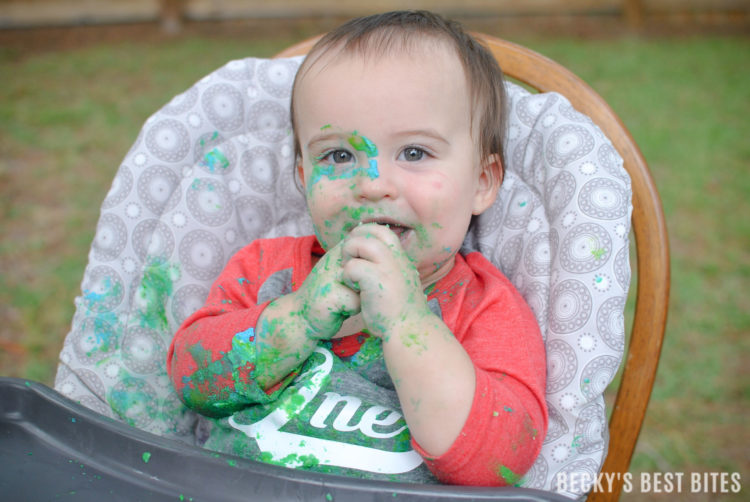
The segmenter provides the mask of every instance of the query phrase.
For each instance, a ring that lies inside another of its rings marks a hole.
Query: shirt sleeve
[[[278,253],[269,248],[268,241],[256,241],[235,254],[212,286],[204,306],[191,315],[175,333],[167,357],[167,371],[178,395],[188,407],[208,416],[226,416],[246,406],[271,401],[275,393],[287,383],[288,378],[267,392],[259,387],[252,376],[255,366],[255,328],[260,315],[270,301],[257,303],[259,291],[265,279],[274,272],[292,264],[291,258],[284,259],[285,252]],[[268,255],[275,257],[276,267],[271,267],[267,260]],[[287,250],[293,247],[286,242],[287,246],[270,246]]]
[[[425,459],[426,464],[441,482],[451,484],[487,486],[517,485],[523,475],[530,469],[539,453],[546,433],[548,420],[545,397],[546,377],[546,361],[544,345],[536,319],[527,304],[510,282],[482,257],[469,255],[466,260],[478,275],[469,287],[474,289],[465,295],[454,334],[467,352],[475,365],[476,385],[472,407],[462,430],[447,452],[438,457],[432,457],[415,443],[415,447]]]

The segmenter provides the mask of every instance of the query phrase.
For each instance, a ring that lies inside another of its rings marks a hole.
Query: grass
[[[592,41],[568,38],[526,38],[517,40],[564,64],[584,78],[611,103],[642,147],[662,196],[670,233],[673,273],[670,319],[660,367],[646,422],[632,465],[633,471],[740,471],[746,480],[750,474],[746,420],[750,391],[747,365],[750,303],[746,291],[750,274],[750,178],[746,169],[750,162],[750,71],[748,38],[621,38]],[[0,329],[0,373],[52,383],[58,354],[73,313],[73,297],[77,294],[102,201],[116,170],[145,119],[172,97],[226,61],[250,55],[266,56],[300,38],[259,41],[205,37],[153,43],[111,43],[85,48],[34,53],[0,50],[0,235],[0,313],[4,321]]]

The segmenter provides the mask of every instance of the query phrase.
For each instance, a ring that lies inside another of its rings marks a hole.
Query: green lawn
[[[672,301],[667,334],[655,390],[632,467],[634,471],[740,471],[746,481],[750,475],[747,419],[750,390],[747,364],[750,324],[750,302],[743,291],[750,283],[750,178],[746,177],[750,163],[750,38],[611,39],[592,41],[573,39],[528,38],[519,41],[570,67],[598,90],[621,116],[644,151],[662,196],[670,232],[673,270]],[[0,374],[25,377],[51,384],[61,343],[68,330],[101,203],[119,164],[146,117],[202,76],[231,59],[252,55],[267,56],[294,40],[282,39],[259,42],[246,39],[204,38],[153,43],[108,44],[84,49],[28,53],[0,49],[0,315]]]

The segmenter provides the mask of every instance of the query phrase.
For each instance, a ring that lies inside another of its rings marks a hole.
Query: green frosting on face
[[[348,140],[349,143],[355,150],[364,152],[369,159],[378,155],[378,150],[376,145],[370,140],[364,136],[359,135],[356,130]]]
[[[358,166],[343,172],[337,172],[335,164],[321,164],[314,161],[308,192],[308,196],[313,186],[324,177],[330,180],[350,179],[360,174],[364,174],[372,179],[377,178],[379,174],[377,160],[373,157],[377,157],[378,153],[377,146],[370,140],[364,136],[360,135],[355,131],[348,139],[348,143],[357,151],[364,152],[369,160],[366,168]]]

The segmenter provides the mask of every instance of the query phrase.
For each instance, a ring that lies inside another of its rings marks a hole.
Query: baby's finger
[[[361,287],[359,282],[352,279],[348,274],[344,273],[344,269],[342,269],[342,274],[341,283],[356,293],[361,293]]]
[[[376,238],[388,246],[394,248],[401,248],[401,243],[399,238],[396,234],[387,224],[368,223],[359,225],[351,230],[349,234],[350,237],[355,237]]]
[[[358,292],[349,287],[342,278],[342,283],[333,286],[332,289],[335,299],[334,305],[338,305],[338,311],[342,316],[347,317],[354,315],[360,311],[360,298]]]
[[[328,287],[322,288],[304,303],[301,312],[311,328],[307,335],[313,338],[327,339],[335,335],[339,330],[344,320],[360,312],[361,306],[359,294],[342,283],[331,283]]]
[[[352,289],[356,288],[356,291],[360,292],[364,290],[369,290],[379,281],[379,277],[376,265],[369,261],[359,258],[354,258],[345,264],[343,271],[343,277],[345,284],[350,285]]]
[[[350,235],[343,244],[342,249],[342,267],[346,267],[349,262],[356,259],[363,260],[375,263],[382,263],[391,253],[388,246],[378,238],[371,235],[365,236],[354,236]]]

